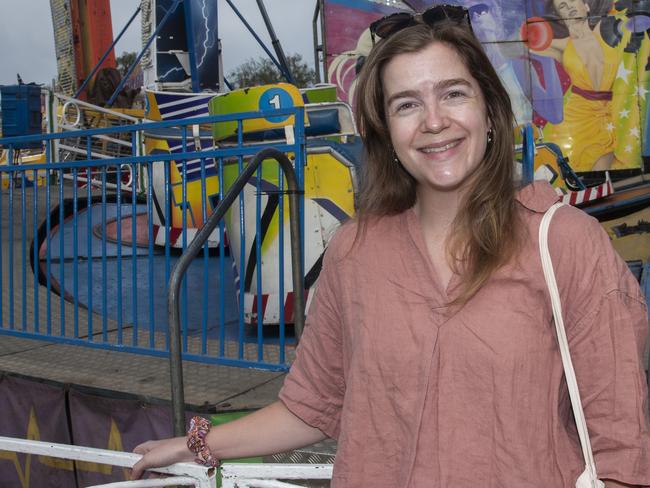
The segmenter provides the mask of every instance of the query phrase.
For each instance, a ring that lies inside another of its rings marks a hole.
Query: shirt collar
[[[561,198],[547,181],[535,181],[521,188],[516,195],[516,201],[529,210],[538,213],[543,213],[554,204],[559,201]]]

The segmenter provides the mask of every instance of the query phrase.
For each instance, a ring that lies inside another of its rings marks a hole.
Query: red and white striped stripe
[[[584,190],[578,191],[570,191],[566,193],[561,193],[562,197],[562,202],[571,205],[578,205],[605,197],[614,193],[613,186],[608,172],[607,174],[605,182],[597,186],[589,187]]]

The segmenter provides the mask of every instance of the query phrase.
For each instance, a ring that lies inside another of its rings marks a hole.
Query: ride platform
[[[9,192],[0,192],[1,279],[2,299],[0,303],[0,404],[3,414],[0,424],[0,435],[128,451],[146,439],[172,436],[170,369],[167,357],[127,352],[136,339],[142,344],[153,343],[160,349],[166,341],[166,321],[151,328],[128,324],[128,312],[120,325],[112,313],[105,316],[83,305],[83,292],[89,288],[85,282],[73,286],[68,279],[64,287],[64,300],[55,290],[34,282],[37,276],[29,262],[33,251],[25,248],[25,242],[32,242],[38,226],[47,210],[41,198],[33,198],[34,187],[15,191],[13,207],[9,205]],[[271,371],[183,361],[184,392],[187,415],[196,414],[209,415],[218,423],[260,408],[275,401],[286,373],[282,371]],[[22,479],[16,466],[31,470],[41,487],[43,479],[57,480],[52,486],[68,486],[56,473],[63,468],[42,460],[29,465],[11,459],[0,452],[0,480]],[[336,444],[327,442],[308,449],[259,459],[266,462],[332,462]],[[123,480],[129,475],[123,470],[76,466],[76,487]],[[61,339],[39,340],[27,336],[51,329],[53,333],[64,327],[67,331],[77,326],[74,336],[87,340],[88,346],[73,345]],[[227,332],[224,347],[227,355],[236,356],[240,347],[245,358],[254,358],[259,354],[257,342],[249,341],[239,344],[234,339],[235,333]],[[71,239],[65,238],[67,244],[51,255],[52,283],[59,276],[60,266],[69,267],[72,261],[66,256]],[[268,362],[279,363],[280,345],[271,339],[263,345],[263,357]],[[97,242],[91,238],[87,247],[75,249],[83,270],[97,249]],[[187,351],[198,353],[203,346],[199,333],[187,336]],[[206,349],[218,351],[220,338],[215,334],[208,334]],[[76,230],[85,239],[93,230],[83,228],[84,218],[79,218]],[[287,363],[293,358],[295,346],[288,340],[284,350]],[[66,220],[55,232],[69,233],[72,221]],[[102,347],[102,343],[124,344],[124,351]],[[115,263],[109,250],[109,268],[117,268]],[[72,191],[69,183],[63,191],[68,196]],[[20,212],[27,216],[27,220],[16,220]],[[14,252],[7,252],[10,237]],[[164,310],[157,310],[157,317],[167,315]],[[70,295],[77,288],[76,300]],[[121,293],[131,293],[126,287]],[[124,240],[132,237],[126,232]]]

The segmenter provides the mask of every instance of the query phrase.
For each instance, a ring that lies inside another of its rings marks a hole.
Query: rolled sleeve
[[[317,428],[331,438],[337,438],[340,430],[340,417],[344,394],[343,357],[341,322],[337,307],[336,292],[336,265],[332,257],[333,252],[330,246],[323,261],[323,267],[306,321],[306,325],[297,350],[297,355],[278,397],[292,413],[311,426]]]
[[[645,303],[640,298],[617,290],[609,293],[602,298],[601,306],[583,319],[577,334],[569,341],[599,477],[636,485],[650,485],[650,434],[648,430],[647,387],[642,357],[647,336],[647,315]]]
[[[589,248],[571,252],[573,259],[573,273],[580,275],[582,281],[565,290],[566,316],[572,318],[567,325],[567,334],[599,477],[634,485],[650,485],[650,427],[648,419],[648,394],[644,360],[648,335],[648,322],[647,307],[638,284],[623,261],[615,252],[601,226],[592,220]]]

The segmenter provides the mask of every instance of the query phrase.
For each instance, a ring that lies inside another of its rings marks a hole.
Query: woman
[[[208,461],[290,450],[330,437],[338,440],[332,487],[571,487],[584,468],[575,434],[535,238],[542,213],[558,199],[548,184],[535,184],[516,192],[513,182],[513,120],[508,97],[492,66],[468,27],[438,17],[458,19],[458,10],[436,7],[415,18],[392,18],[373,26],[374,45],[359,78],[358,119],[368,154],[357,219],[341,228],[329,246],[297,356],[277,402],[245,418],[190,437],[190,445]],[[650,484],[650,443],[645,407],[646,390],[641,358],[647,325],[645,304],[634,279],[614,253],[597,222],[569,207],[558,210],[551,228],[551,251],[566,312],[566,321],[600,476],[609,478],[608,488]],[[133,468],[136,478],[147,468],[196,458],[184,438],[146,442],[135,449],[145,457]],[[578,248],[576,236],[595,236]]]
[[[548,124],[544,130],[545,138],[558,144],[568,156],[573,169],[577,171],[607,170],[625,164],[616,160],[616,138],[613,107],[613,88],[619,67],[623,59],[623,49],[628,43],[618,38],[604,39],[601,33],[602,23],[615,20],[606,16],[610,2],[601,0],[595,1],[593,11],[589,3],[583,0],[553,0],[549,5],[553,19],[563,19],[551,23],[555,31],[553,39],[548,47],[539,53],[554,59],[562,65],[571,79],[571,88],[565,99],[562,121],[556,124]]]

